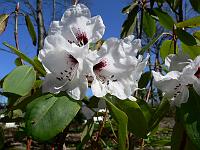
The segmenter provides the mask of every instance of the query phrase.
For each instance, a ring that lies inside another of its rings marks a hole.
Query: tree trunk
[[[44,24],[44,20],[42,12],[42,0],[37,0],[37,5],[36,3],[37,7],[37,20],[38,36],[38,43],[37,54],[38,56],[39,52],[43,47],[44,41],[44,37],[45,39],[46,33]]]

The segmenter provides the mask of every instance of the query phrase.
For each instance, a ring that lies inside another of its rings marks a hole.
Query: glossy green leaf
[[[127,18],[123,24],[122,27],[122,29],[120,37],[123,38],[133,33],[135,26],[135,22],[136,18],[139,8],[138,4],[137,6],[136,4],[135,7],[128,13],[128,17]]]
[[[127,6],[122,9],[122,13],[130,13],[128,12],[132,11],[132,9],[134,9],[138,4],[138,2],[134,2],[136,3],[133,3]]]
[[[8,92],[16,94],[23,96],[24,96],[29,93],[33,86],[35,82],[36,78],[36,74],[33,68],[29,66],[24,65],[16,68],[6,77],[3,83],[3,90],[4,92]]]
[[[0,17],[0,35],[5,31],[7,24],[9,16],[8,14],[1,14]]]
[[[142,112],[143,112],[144,116],[145,117],[147,122],[149,122],[152,116],[153,112],[153,110],[152,109],[146,101],[140,99],[138,100],[137,101],[138,106],[139,105]]]
[[[175,48],[177,49],[175,50],[174,49],[174,41],[170,40],[164,40],[166,41],[162,42],[162,44],[160,48],[160,55],[163,60],[165,60],[165,57],[170,54],[173,54],[175,52],[173,51],[177,52],[178,51],[178,47],[177,43]]]
[[[200,41],[200,30],[195,32],[194,31],[193,36]]]
[[[170,16],[165,12],[160,9],[157,8],[153,10],[156,15],[157,15],[159,19],[159,23],[165,28],[169,30],[172,30],[174,25],[174,20],[170,17],[172,16]]]
[[[134,134],[136,136],[140,138],[145,138],[147,133],[148,125],[147,121],[140,107],[137,103],[137,102],[129,100],[118,100],[117,107],[121,109],[124,113],[125,112],[128,117],[128,130]]]
[[[180,109],[176,110],[178,111],[178,114],[181,120],[184,124],[184,126],[186,130],[186,132],[192,142],[200,149],[200,116],[199,118],[200,110],[200,97],[196,92],[196,91],[191,88],[189,90],[189,95],[188,102],[181,105]]]
[[[32,40],[34,46],[36,46],[37,40],[36,33],[34,29],[33,23],[32,23],[30,18],[29,15],[25,15],[25,19],[26,25]]]
[[[49,94],[39,97],[27,105],[25,120],[26,124],[26,131],[28,135],[37,140],[44,141],[50,140],[50,139],[54,138],[57,134],[61,132],[66,128],[76,115],[80,108],[80,106],[77,101],[73,101],[70,97],[66,96],[53,96],[52,94]]]
[[[190,58],[194,59],[195,58],[199,55],[200,55],[200,46],[194,45],[196,46],[189,46],[183,43],[181,43],[181,45],[183,52],[189,54]]]
[[[170,106],[169,101],[168,99],[164,97],[161,102],[159,106],[158,106],[156,110],[152,116],[152,117],[149,123],[149,130],[152,131],[159,123],[163,118],[168,110],[169,110]]]
[[[178,28],[175,30],[176,34],[181,41],[185,44],[189,46],[196,45],[197,43],[195,38],[190,34],[184,30]]]
[[[151,79],[152,75],[150,71],[146,72],[142,74],[140,79],[138,83],[138,87],[141,88],[145,88],[148,84]]]
[[[199,13],[200,13],[200,1],[198,0],[190,0],[191,6],[192,4],[193,9]]]
[[[194,17],[189,19],[182,22],[177,23],[176,26],[180,28],[191,27],[195,27],[200,26],[200,16],[196,16],[198,17]]]
[[[18,50],[14,47],[5,42],[2,43],[11,50],[13,51],[11,52],[13,52],[22,59],[30,64],[39,72],[41,72],[39,73],[43,76],[45,76],[46,73],[43,68],[42,68],[36,63],[31,59],[20,51]]]
[[[115,106],[113,103],[107,100],[106,101],[107,107],[108,107],[110,112],[111,112],[112,117],[115,119],[118,124],[118,139],[119,145],[118,149],[123,150],[129,149],[127,147],[128,139],[127,126],[128,122],[128,118],[126,114]]]
[[[147,45],[143,47],[141,51],[138,53],[142,54],[147,50],[151,48],[151,46],[159,40],[162,36],[166,34],[167,33],[163,33],[159,35],[151,40]]]
[[[189,150],[197,150],[197,148],[191,141],[188,137],[186,133],[185,129],[182,123],[177,119],[176,118],[176,122],[174,126],[172,135],[171,140],[171,150],[179,150],[177,149],[182,150],[180,149]]]
[[[145,11],[144,10],[143,17],[143,29],[147,36],[152,38],[156,31],[156,25],[155,21],[151,16],[150,14]]]

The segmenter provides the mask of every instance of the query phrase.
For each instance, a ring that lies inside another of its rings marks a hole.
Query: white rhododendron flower
[[[172,54],[168,55],[165,59],[165,65],[168,67],[169,71],[179,71],[181,72],[185,66],[189,64],[191,61],[191,59],[189,59],[189,56],[180,51],[179,52],[178,54]]]
[[[95,56],[96,53],[89,50],[89,42],[95,42],[101,38],[105,31],[105,27],[102,20],[100,16],[97,16],[92,18],[89,10],[84,4],[79,4],[66,10],[61,20],[62,21],[55,21],[51,24],[47,38],[45,39],[44,46],[43,50],[40,51],[39,58],[43,64],[47,72],[43,86],[43,91],[48,92],[57,93],[61,91],[65,91],[75,99],[83,99],[86,93],[88,86],[88,80],[91,80],[93,73],[93,67],[97,56]]]
[[[194,61],[193,61],[188,65],[185,67],[184,68],[182,72],[183,74],[183,78],[185,81],[189,81],[187,82],[194,85],[193,86],[197,93],[200,95],[200,56],[197,56]]]
[[[111,38],[104,42],[104,43],[100,49],[97,53],[99,57],[98,63],[94,64],[93,70],[96,76],[95,76],[91,85],[91,87],[92,91],[95,96],[100,97],[104,96],[108,93],[109,93],[121,99],[125,99],[132,95],[135,90],[137,89],[138,85],[138,81],[147,62],[148,58],[142,60],[142,56],[139,56],[139,58],[136,58],[137,53],[141,48],[141,43],[139,39],[133,40],[134,36],[130,36],[126,38],[119,40],[116,38]]]
[[[179,107],[182,103],[186,103],[189,97],[189,91],[187,86],[188,84],[188,82],[184,82],[186,81],[182,78],[182,73],[181,73],[177,71],[172,71],[163,76],[160,72],[158,72],[152,71],[154,79],[154,85],[164,93],[164,96],[172,100],[175,105]]]
[[[69,95],[76,99],[81,99],[85,96],[88,86],[88,78],[93,75],[93,68],[95,61],[92,59],[97,57],[95,53],[89,50],[88,45],[88,44],[82,47],[78,47],[78,46],[74,44],[70,44],[59,34],[54,34],[56,35],[51,35],[46,38],[43,50],[40,51],[39,58],[41,61],[47,72],[44,83],[43,84],[43,90],[44,92],[48,92],[57,93],[61,91],[67,91]]]
[[[61,21],[53,21],[50,26],[50,28],[48,34],[50,35],[59,33],[70,43],[74,43],[79,46],[81,46],[85,45],[89,42],[95,42],[102,38],[103,35],[105,30],[105,26],[104,25],[101,17],[99,16],[91,17],[91,15],[90,11],[85,5],[81,4],[77,4],[66,10],[61,19]]]
[[[170,55],[171,59],[173,61],[170,61],[169,66],[177,71],[171,71],[164,76],[157,72],[153,71],[154,81],[155,86],[163,92],[165,96],[173,100],[176,106],[180,107],[181,104],[187,102],[189,95],[189,93],[188,86],[193,85],[194,88],[199,95],[200,93],[200,56],[196,57],[197,58],[193,61],[184,55],[182,54],[178,54],[176,55]]]

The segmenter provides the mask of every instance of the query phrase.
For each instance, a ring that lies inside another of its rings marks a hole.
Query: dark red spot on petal
[[[198,67],[198,69],[196,73],[194,74],[199,80],[200,78],[200,67]]]
[[[88,39],[86,33],[84,32],[79,31],[76,33],[76,37],[79,44],[80,43],[82,45],[86,45],[88,43]]]
[[[69,55],[69,58],[72,63],[77,64],[79,62],[71,55]]]
[[[98,63],[99,64],[94,65],[93,69],[96,71],[99,71],[106,66],[107,66],[107,61],[105,60],[103,60]]]

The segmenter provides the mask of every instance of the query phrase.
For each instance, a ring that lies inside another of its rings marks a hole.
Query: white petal
[[[107,93],[106,88],[105,90],[105,85],[102,84],[101,81],[100,81],[95,78],[92,83],[91,85],[91,89],[93,94],[98,97],[102,97],[106,95]]]
[[[189,91],[187,87],[185,86],[183,86],[181,92],[174,100],[174,104],[178,107],[180,107],[182,103],[186,103],[188,101],[189,95]]]
[[[195,90],[197,93],[198,94],[200,95],[200,79],[196,79],[196,82],[193,83],[193,86]]]
[[[174,95],[176,86],[178,86],[180,84],[178,78],[179,80],[180,74],[180,73],[176,71],[172,71],[168,73],[164,76],[163,76],[158,72],[152,71],[152,72],[154,79],[154,85],[159,89],[164,92],[167,97],[172,98]]]
[[[168,67],[169,71],[182,71],[183,68],[191,62],[191,59],[190,61],[189,56],[184,54],[180,51],[178,54],[172,54],[168,55],[165,59],[165,65]]]
[[[78,5],[74,5],[70,7],[70,8],[66,10],[61,20],[63,22],[67,22],[71,19],[76,18],[74,17],[79,17],[83,16],[87,18],[90,18],[91,16],[90,10],[85,5],[81,4],[76,4]]]
[[[135,48],[132,42],[133,36],[131,36],[127,38],[122,40],[119,40],[115,38],[111,38],[109,39],[105,42],[97,53],[100,57],[100,58],[97,64],[93,68],[96,75],[96,80],[94,80],[91,86],[92,86],[92,90],[94,94],[94,95],[99,97],[103,95],[103,96],[107,93],[109,93],[116,96],[121,99],[125,99],[129,97],[134,92],[137,87],[137,83],[138,81],[134,78],[134,74],[138,78],[141,74],[147,61],[144,62],[140,64],[141,59],[137,59],[135,56],[138,51],[136,47],[138,46],[138,42],[136,42]]]
[[[44,92],[57,93],[63,90],[61,89],[63,88],[58,88],[61,87],[65,84],[65,81],[63,80],[61,81],[57,80],[55,75],[51,73],[52,74],[47,74],[45,77],[45,79],[42,86],[42,91]]]

